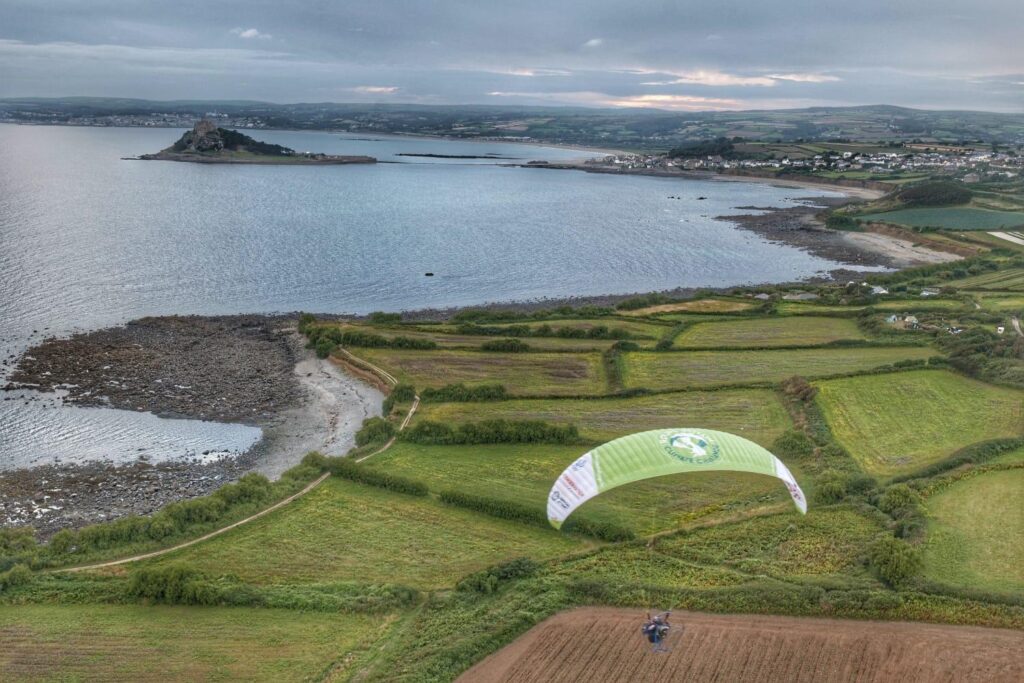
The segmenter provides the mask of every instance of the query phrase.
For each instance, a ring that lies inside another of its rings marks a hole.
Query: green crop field
[[[777,312],[789,315],[808,315],[813,316],[825,314],[857,312],[863,310],[866,306],[850,306],[819,304],[802,302],[782,301],[777,304]]]
[[[984,473],[955,483],[926,500],[929,515],[928,536],[925,546],[925,574],[930,578],[948,584],[973,588],[1020,593],[1024,588],[1024,507],[1020,502],[1024,496],[1024,468]]]
[[[770,445],[791,423],[776,393],[761,389],[708,392],[670,393],[627,399],[561,400],[513,400],[483,404],[453,403],[423,404],[417,418],[451,422],[461,422],[498,418],[512,420],[542,420],[554,423],[571,423],[576,425],[585,439],[603,441],[637,431],[678,426],[697,426],[737,433],[766,446]]]
[[[959,280],[950,281],[947,285],[963,289],[970,289],[993,290],[1024,292],[1024,269],[1020,268],[1007,269],[989,272]]]
[[[985,309],[994,311],[1016,313],[1024,311],[1024,296],[1002,296],[994,294],[984,294],[978,296],[980,305]]]
[[[448,446],[424,446],[400,442],[386,452],[366,462],[374,468],[423,481],[434,491],[452,489],[544,508],[552,483],[563,470],[586,450],[586,446],[518,445]],[[774,479],[758,475],[734,474],[723,476],[719,473],[710,472],[657,478],[614,489],[587,503],[575,514],[590,519],[625,525],[640,533],[650,533],[676,527],[683,523],[725,512],[766,504],[782,503],[788,499],[785,489]]]
[[[418,388],[437,387],[459,382],[471,385],[502,383],[512,393],[522,395],[583,395],[605,393],[606,387],[599,354],[533,353],[491,353],[467,351],[418,351],[383,349],[356,349],[355,355],[388,370],[402,381],[411,383]]]
[[[858,216],[858,220],[879,221],[914,227],[934,227],[957,230],[997,230],[1024,225],[1024,212],[1008,211],[996,211],[971,207],[945,207],[941,208],[915,208]]]
[[[985,440],[1024,434],[1024,392],[990,385],[942,370],[924,370],[883,375],[846,378],[817,382],[819,393],[817,399],[835,436],[869,474],[887,476],[911,472],[943,459],[964,446]]]
[[[436,500],[388,492],[332,477],[310,494],[283,509],[205,543],[150,561],[156,563],[183,561],[213,574],[234,573],[245,581],[256,583],[353,581],[365,583],[403,584],[418,588],[434,588],[453,585],[462,576],[492,564],[523,555],[543,559],[565,554],[585,546],[579,539],[550,530],[492,518],[442,504]]]
[[[674,346],[684,348],[708,348],[794,346],[823,344],[840,340],[862,340],[867,338],[852,319],[815,317],[791,318],[782,317],[745,319],[741,320],[697,324],[687,329],[676,338]]]
[[[851,348],[749,351],[695,351],[652,353],[643,352],[624,354],[624,377],[627,387],[644,387],[650,389],[677,389],[723,385],[777,382],[798,374],[810,378],[867,370],[903,360],[928,358],[936,353],[933,349],[921,347],[885,347],[881,348]]]
[[[873,305],[875,309],[887,311],[945,310],[955,311],[967,308],[968,304],[956,299],[948,299],[929,297],[920,297],[912,299],[883,300]]]
[[[367,648],[381,635],[376,625],[391,621],[391,617],[265,609],[119,605],[21,605],[0,607],[0,681],[194,681],[205,680],[300,681],[317,680],[331,664],[344,658],[347,653]]]

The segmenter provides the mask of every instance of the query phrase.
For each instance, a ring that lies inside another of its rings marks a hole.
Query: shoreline
[[[239,329],[256,326],[259,321],[277,333],[276,344],[247,349],[245,335],[231,346],[239,346],[246,362],[268,370],[270,390],[256,396],[256,401],[268,408],[257,417],[243,420],[244,410],[251,410],[249,401],[230,407],[226,413],[212,416],[205,413],[207,400],[226,393],[222,384],[213,383],[184,415],[178,402],[170,398],[143,406],[156,415],[251,424],[262,428],[262,438],[247,451],[210,460],[205,457],[159,461],[142,459],[126,464],[98,461],[70,464],[52,464],[0,471],[0,527],[27,524],[45,537],[63,528],[78,527],[131,515],[149,514],[173,502],[202,496],[250,472],[258,472],[274,480],[313,449],[339,456],[354,446],[354,436],[365,418],[379,415],[384,394],[330,361],[317,359],[294,329],[281,323],[291,318],[269,316],[190,316],[186,320],[204,334],[228,321],[238,321],[239,327],[216,337],[216,343],[226,343]],[[85,355],[69,356],[75,363],[65,366],[39,365],[34,374],[57,371],[53,384],[83,382],[100,358],[105,358],[109,370],[145,385],[146,371],[137,367],[132,356],[117,361],[90,351],[111,350],[110,342],[120,337],[125,345],[146,339],[140,352],[147,356],[158,343],[182,360],[181,365],[160,370],[173,381],[193,381],[194,373],[231,375],[238,369],[224,365],[224,358],[209,358],[189,330],[180,330],[182,319],[172,316],[165,318],[144,318],[121,327],[75,335],[75,346]],[[89,394],[82,399],[71,396],[67,403],[112,406],[131,410],[139,394],[118,397],[115,402]],[[22,358],[36,353],[45,358],[48,343],[53,353],[64,354],[70,340],[48,340],[25,351]],[[161,324],[170,321],[170,334],[165,327],[154,335],[126,335],[124,331],[133,326]],[[251,387],[233,392],[246,398],[256,390]],[[282,355],[292,362],[282,368]]]

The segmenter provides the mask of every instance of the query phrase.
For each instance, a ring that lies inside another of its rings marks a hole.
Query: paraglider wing
[[[802,513],[806,513],[807,505],[805,496],[786,465],[764,448],[744,438],[723,432],[697,428],[681,428],[648,431],[625,436],[606,443],[585,454],[566,468],[556,481],[549,495],[547,507],[548,519],[558,529],[574,510],[588,500],[612,488],[636,481],[671,474],[707,471],[732,471],[756,473],[777,477],[784,482],[796,506]]]

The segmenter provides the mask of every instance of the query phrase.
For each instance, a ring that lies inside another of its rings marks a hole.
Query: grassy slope
[[[447,384],[462,382],[471,385],[502,383],[512,393],[522,395],[579,395],[604,393],[606,389],[599,354],[529,353],[514,354],[461,351],[416,351],[381,349],[356,349],[357,356],[387,369],[403,381],[410,382],[418,388],[443,386]]]
[[[104,605],[23,605],[0,608],[0,681],[42,681],[117,680],[130,681],[205,680],[301,681],[318,679],[334,662],[342,660],[349,652],[366,648],[381,635],[375,624],[390,621],[389,617],[259,609]]]
[[[922,371],[838,379],[816,383],[820,390],[817,399],[835,436],[870,474],[885,476],[911,472],[944,458],[960,448],[983,440],[1020,435],[1024,422],[1021,412],[1024,392],[989,385],[945,371],[928,370]]]
[[[1024,590],[1024,528],[1024,469],[1015,469],[981,474],[956,483],[926,500],[929,513],[928,539],[925,548],[925,573],[928,577],[945,583],[972,588],[1018,592]]]
[[[643,387],[651,389],[677,389],[760,382],[777,382],[795,375],[816,377],[870,369],[905,359],[923,359],[935,355],[935,351],[929,348],[907,347],[888,348],[853,348],[755,351],[703,351],[660,353],[625,353],[624,374],[626,387]]]
[[[791,346],[823,344],[840,340],[862,340],[867,338],[852,319],[815,317],[793,318],[782,317],[747,319],[732,321],[697,324],[684,331],[676,340],[674,346],[684,348],[703,347],[707,348]]]
[[[434,490],[452,489],[509,500],[543,509],[552,484],[560,472],[586,449],[580,446],[512,445],[460,446],[421,446],[410,444],[398,444],[387,452],[368,461],[372,467],[423,481]],[[675,527],[692,520],[758,505],[780,503],[786,499],[785,490],[772,478],[743,474],[698,473],[657,478],[614,489],[587,503],[574,514],[590,519],[612,522],[628,526],[641,533],[650,533]]]
[[[234,573],[246,581],[257,583],[282,583],[352,581],[371,583],[399,583],[417,588],[452,586],[460,577],[492,564],[525,554],[538,560],[576,551],[584,545],[580,540],[552,531],[499,520],[444,505],[436,500],[406,496],[333,478],[305,497],[288,507],[203,544],[171,554],[151,562],[162,563],[184,560],[213,574]]]
[[[498,418],[543,420],[555,423],[571,423],[576,425],[584,438],[598,441],[607,440],[637,431],[676,426],[698,426],[734,432],[766,446],[770,445],[789,424],[789,419],[778,397],[772,391],[761,389],[741,390],[703,391],[655,395],[630,399],[563,400],[516,400],[482,404],[457,403],[423,404],[418,415],[422,419],[459,422]]]
[[[1024,269],[1018,268],[1012,268],[982,274],[959,280],[950,281],[948,285],[964,289],[1004,290],[1011,291],[1024,292]]]

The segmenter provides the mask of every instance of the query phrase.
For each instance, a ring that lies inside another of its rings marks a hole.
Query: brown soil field
[[[694,313],[713,313],[745,311],[753,307],[753,303],[737,301],[714,299],[701,299],[688,301],[651,306],[630,311],[624,311],[623,314],[629,316],[638,316],[655,315],[663,313],[683,312]]]
[[[640,610],[585,608],[557,614],[467,671],[458,680],[464,683],[559,681],[585,680],[589,683],[619,681],[824,681],[917,682],[1024,681],[1024,631],[900,622],[881,622],[745,615],[720,615],[676,611],[670,618],[674,628],[667,641],[670,651],[655,653],[639,632],[646,615]]]

